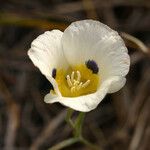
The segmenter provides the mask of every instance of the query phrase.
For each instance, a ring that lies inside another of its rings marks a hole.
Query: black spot
[[[55,67],[52,71],[52,77],[55,78],[56,78],[56,71]]]
[[[93,60],[87,60],[89,61],[85,61],[87,62],[85,63],[88,69],[92,70],[93,73],[97,74],[99,70],[99,69],[96,62]]]

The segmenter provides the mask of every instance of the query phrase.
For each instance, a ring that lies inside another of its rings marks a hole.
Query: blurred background
[[[97,109],[87,113],[83,127],[83,134],[87,139],[103,148],[103,150],[150,150],[150,47],[150,0],[72,0],[0,0],[0,149],[9,150],[24,150],[28,149],[35,150],[45,150],[58,143],[72,136],[72,131],[65,121],[66,108],[58,104],[49,105],[44,103],[43,99],[45,94],[47,94],[52,87],[48,81],[32,63],[27,56],[27,51],[30,47],[31,42],[40,34],[47,30],[58,29],[62,31],[73,21],[90,18],[98,20],[106,24],[112,28],[118,31],[125,41],[131,57],[131,64],[130,71],[127,77],[127,83],[123,89],[116,93],[106,96]],[[83,144],[77,143],[64,149],[65,150],[91,150]]]

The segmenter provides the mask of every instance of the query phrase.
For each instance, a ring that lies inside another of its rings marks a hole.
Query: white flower
[[[98,21],[88,20],[74,22],[69,26],[68,26],[64,32],[57,30],[48,31],[43,34],[39,36],[33,41],[30,50],[27,52],[30,58],[33,62],[40,70],[46,77],[50,81],[54,88],[50,93],[45,96],[44,101],[47,103],[51,103],[58,102],[62,104],[75,110],[86,112],[90,111],[96,108],[99,103],[100,103],[107,93],[113,93],[121,89],[124,85],[126,81],[125,77],[129,70],[130,61],[127,49],[125,46],[123,41],[116,31],[113,30]]]

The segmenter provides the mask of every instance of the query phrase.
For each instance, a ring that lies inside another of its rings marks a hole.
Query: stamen
[[[75,93],[75,87],[74,85],[71,89],[72,94],[74,91]]]
[[[67,75],[67,82],[70,88],[71,86],[72,88],[72,83],[69,75]]]
[[[74,82],[74,70],[71,75],[71,82]]]
[[[79,81],[75,80],[74,81],[73,85],[76,86],[79,84]]]
[[[80,90],[82,87],[83,82],[80,82],[80,83],[77,88],[77,90]]]
[[[88,86],[90,82],[90,80],[88,80],[81,86],[84,88]]]
[[[77,73],[77,81],[79,81],[80,83],[81,75],[79,71],[78,70]]]
[[[80,82],[79,86],[82,86],[83,82]]]

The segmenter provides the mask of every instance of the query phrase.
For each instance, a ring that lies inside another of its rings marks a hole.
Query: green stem
[[[69,109],[67,110],[66,121],[74,130],[74,124],[72,120],[71,119],[72,113],[73,115],[74,110],[73,110],[69,108]]]
[[[79,141],[79,139],[77,138],[72,138],[65,140],[48,149],[49,150],[59,150],[66,147],[71,145]]]
[[[76,122],[75,123],[75,137],[80,137],[82,133],[82,127],[85,115],[85,113],[81,112],[77,118]]]
[[[95,145],[91,143],[85,139],[83,138],[82,133],[82,127],[85,115],[86,114],[82,112],[80,113],[79,114],[74,124],[74,122],[73,122],[71,118],[73,114],[73,110],[72,109],[68,109],[67,113],[66,118],[67,123],[73,128],[74,133],[74,137],[63,141],[61,142],[49,149],[47,150],[59,150],[63,148],[71,145],[77,142],[80,142],[84,144],[89,148],[92,150],[102,150],[102,148],[98,147]]]

